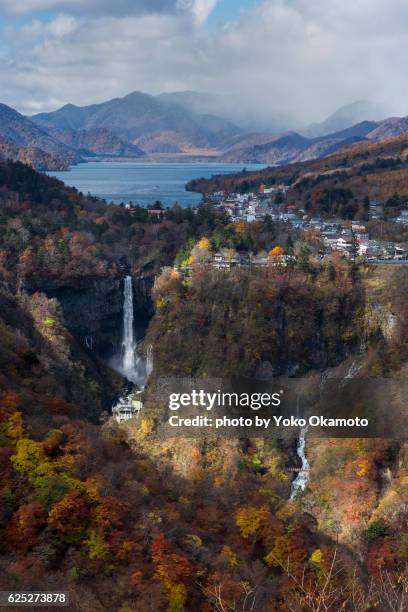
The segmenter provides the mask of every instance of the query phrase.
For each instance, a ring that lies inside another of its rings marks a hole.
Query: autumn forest
[[[219,437],[160,439],[156,432],[164,413],[152,390],[161,377],[256,376],[261,367],[273,376],[305,377],[316,387],[325,375],[344,379],[351,370],[362,377],[408,378],[408,266],[373,266],[335,252],[322,260],[316,236],[270,218],[235,224],[208,204],[193,210],[175,206],[152,216],[146,208],[118,206],[82,193],[21,163],[8,161],[0,163],[0,590],[69,590],[71,610],[132,612],[233,611],[400,611],[408,609],[408,444],[386,438],[313,438],[306,444],[311,476],[304,490],[290,500],[294,469],[299,466],[295,441],[275,438]],[[129,384],[110,364],[121,343],[124,275],[133,277],[135,325],[144,344],[153,347],[154,369],[143,394],[144,407],[138,417],[119,425],[111,416],[111,407]],[[404,159],[393,169],[374,166],[380,151],[367,150],[364,169],[351,171],[329,188],[353,190],[351,217],[364,215],[364,180],[372,184],[371,173],[386,172],[377,182],[389,198],[406,184]],[[324,207],[324,179],[301,176],[296,197],[314,208]],[[265,266],[216,269],[211,262],[218,251],[231,258],[264,256]],[[275,181],[298,166],[275,170]],[[245,190],[242,176],[222,179],[224,185],[234,180]],[[362,162],[358,147],[355,160],[344,167]],[[252,181],[266,182],[265,173]]]

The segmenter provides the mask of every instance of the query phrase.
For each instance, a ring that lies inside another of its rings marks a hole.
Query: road
[[[368,261],[367,263],[371,265],[408,265],[408,260],[399,260],[390,259],[386,260],[378,260]]]

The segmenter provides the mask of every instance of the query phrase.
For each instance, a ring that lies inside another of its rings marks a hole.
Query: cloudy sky
[[[269,117],[288,117],[293,123],[320,120],[343,104],[360,99],[369,99],[386,107],[388,114],[408,115],[408,3],[404,0],[0,0],[0,100],[28,114],[57,108],[68,102],[80,105],[101,101],[137,90],[154,94],[189,89],[225,95],[246,112],[267,121]]]

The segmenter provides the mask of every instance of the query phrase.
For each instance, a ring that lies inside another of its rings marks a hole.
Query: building
[[[397,223],[408,224],[408,210],[403,210],[402,212],[401,210],[400,216],[395,219]]]
[[[141,400],[141,391],[137,391],[139,392],[132,393],[124,398],[120,398],[116,405],[112,407],[112,412],[113,416],[119,424],[132,418],[138,416],[143,407],[143,403]]]
[[[160,218],[164,215],[166,211],[161,209],[148,209],[148,215],[151,217]]]
[[[404,244],[395,244],[395,247],[394,258],[398,260],[407,260],[408,258],[408,245]]]

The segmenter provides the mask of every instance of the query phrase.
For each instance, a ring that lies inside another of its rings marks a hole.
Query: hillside
[[[45,154],[62,161],[66,164],[75,163],[81,159],[78,153],[50,135],[33,122],[10,107],[0,103],[0,136],[7,142],[18,147],[31,148],[39,149]],[[52,161],[52,166],[56,163]]]
[[[263,269],[216,270],[205,263],[218,249],[259,252],[280,244],[289,251],[296,240],[302,254],[302,236],[281,224],[267,221],[233,224],[203,205],[197,212],[175,208],[166,212],[162,220],[151,219],[146,209],[108,206],[22,164],[0,162],[0,328],[3,346],[0,356],[0,588],[28,591],[58,590],[61,583],[70,593],[70,607],[76,610],[180,611],[185,610],[244,609],[248,602],[258,612],[307,610],[312,595],[325,603],[326,609],[345,610],[351,600],[357,610],[380,608],[392,596],[406,593],[405,566],[408,557],[404,521],[408,456],[405,442],[382,439],[306,439],[311,476],[305,491],[289,501],[294,470],[298,467],[295,440],[212,436],[161,437],[157,431],[163,418],[163,396],[158,395],[153,384],[163,376],[253,376],[261,364],[277,374],[302,375],[314,389],[328,376],[344,377],[356,360],[365,376],[406,376],[407,350],[406,269],[367,269],[338,258],[323,262],[303,254],[288,267],[270,265]],[[120,350],[123,319],[123,275],[133,274],[135,323],[148,325],[146,342],[152,343],[155,364],[141,415],[119,427],[108,415],[114,398],[123,392],[126,382],[105,365],[114,350]],[[185,279],[173,266],[175,260],[190,264],[190,277]],[[384,334],[390,311],[396,318],[395,334]],[[145,289],[156,278],[152,295]]]
[[[368,121],[364,121],[346,129],[317,138],[309,138],[295,132],[268,138],[261,134],[257,140],[256,136],[252,136],[252,143],[245,140],[224,152],[221,158],[225,161],[235,163],[239,161],[251,163],[262,163],[274,165],[279,165],[324,157],[347,145],[357,141],[371,138],[371,133],[378,129],[378,123]]]
[[[344,147],[325,158],[294,163],[279,167],[252,172],[243,172],[235,175],[217,176],[207,180],[191,181],[188,185],[189,189],[203,193],[210,193],[222,189],[228,192],[241,192],[256,191],[263,185],[270,186],[282,184],[288,186],[287,203],[311,213],[330,213],[325,208],[330,201],[333,205],[332,212],[337,212],[337,205],[346,207],[351,218],[358,214],[363,215],[367,199],[378,199],[386,201],[396,194],[403,198],[408,198],[408,135],[404,134],[388,140],[376,142],[361,141]]]
[[[41,171],[48,170],[52,170],[59,171],[68,169],[69,165],[66,160],[45,152],[41,149],[31,146],[19,146],[0,137],[0,158],[4,160],[8,159],[21,162],[31,166],[36,169]]]
[[[408,132],[408,117],[392,117],[381,122],[376,129],[373,130],[369,135],[370,140],[376,141],[385,140]]]
[[[92,128],[88,130],[80,129],[76,130],[68,128],[60,129],[47,129],[54,138],[73,149],[77,150],[81,156],[94,158],[95,157],[112,157],[139,158],[144,156],[144,153],[138,146],[125,142],[109,130],[105,128]]]

